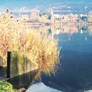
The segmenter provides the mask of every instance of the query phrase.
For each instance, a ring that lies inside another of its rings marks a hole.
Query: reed
[[[46,33],[44,33],[44,30],[40,32],[36,30],[37,31],[33,31],[26,25],[24,24],[26,24],[25,19],[24,21],[21,17],[18,21],[16,18],[10,16],[12,15],[5,13],[3,15],[3,12],[0,16],[0,54],[4,59],[4,61],[3,61],[6,66],[6,63],[7,51],[16,51],[20,53],[22,54],[20,55],[22,55],[30,60],[30,62],[36,66],[34,67],[37,67],[39,71],[36,77],[35,78],[35,79],[40,77],[40,73],[43,72],[50,75],[51,73],[55,73],[55,65],[59,63],[58,61],[59,57],[59,53],[57,45],[57,41],[49,35]]]

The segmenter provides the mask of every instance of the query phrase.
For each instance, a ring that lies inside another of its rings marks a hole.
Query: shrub
[[[6,82],[0,81],[0,92],[16,92],[18,91],[14,91],[13,87],[10,83]]]

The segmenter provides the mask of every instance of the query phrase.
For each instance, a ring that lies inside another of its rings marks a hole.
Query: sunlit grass
[[[0,15],[0,55],[4,58],[4,62],[6,62],[7,52],[10,51],[12,52],[15,51],[19,53],[30,60],[31,63],[35,65],[35,67],[37,67],[39,71],[36,77],[35,77],[36,79],[40,77],[40,73],[42,72],[46,72],[45,73],[50,75],[50,73],[55,73],[55,65],[58,64],[59,51],[58,50],[57,45],[57,41],[52,37],[46,33],[44,35],[44,30],[40,32],[38,30],[34,31],[33,32],[30,28],[29,30],[26,24],[25,26],[25,21],[21,19],[19,20],[14,19],[16,18],[10,17],[12,16],[8,14],[7,17],[4,13],[3,15]],[[20,56],[19,56],[20,58],[22,57]],[[23,60],[18,60],[21,61]]]

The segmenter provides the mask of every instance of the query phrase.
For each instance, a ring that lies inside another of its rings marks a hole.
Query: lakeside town
[[[61,12],[67,12],[67,9],[66,11],[60,10],[54,10],[51,8],[45,11],[46,12],[41,12],[41,11],[37,9],[27,10],[25,8],[21,8],[21,9],[13,11],[13,13],[19,13],[19,16],[21,16],[17,18],[22,19],[26,21],[26,25],[29,25],[29,28],[33,29],[31,30],[36,30],[43,31],[44,29],[44,32],[49,31],[47,30],[52,31],[53,29],[53,36],[54,34],[65,33],[71,33],[71,34],[79,31],[77,30],[81,28],[84,26],[90,26],[92,23],[92,11],[89,11],[88,14],[75,14],[71,13],[67,14],[61,14]]]
[[[41,12],[40,10],[36,9],[32,9],[28,10],[24,8],[19,8],[21,9],[9,11],[11,10],[7,9],[6,12],[6,16],[8,15],[12,16],[16,18],[16,20],[23,20],[27,23],[24,24],[27,25],[29,29],[34,30],[38,30],[43,32],[43,29],[45,33],[46,32],[48,31],[50,34],[52,31],[52,35],[62,33],[70,33],[70,34],[78,32],[78,29],[81,29],[83,27],[89,26],[89,29],[92,24],[92,11],[89,11],[88,14],[75,14],[71,13],[65,14],[61,14],[61,12],[67,12],[67,9],[66,11],[60,10],[54,10],[51,8],[45,11],[46,12]],[[0,15],[1,16],[4,14],[2,13]],[[82,31],[81,32],[82,34]]]

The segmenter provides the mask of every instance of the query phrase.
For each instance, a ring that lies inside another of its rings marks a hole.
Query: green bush
[[[18,92],[14,90],[12,85],[10,83],[6,82],[0,81],[0,92]]]

